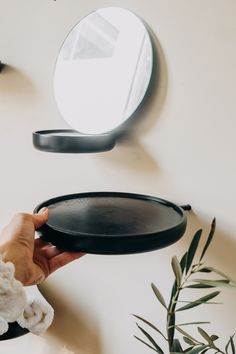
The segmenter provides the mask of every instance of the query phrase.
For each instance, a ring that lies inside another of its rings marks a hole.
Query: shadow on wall
[[[4,105],[7,106],[8,102],[6,101],[7,97],[12,106],[12,104],[14,99],[14,106],[18,100],[22,101],[22,99],[27,102],[35,96],[36,92],[36,88],[31,81],[24,73],[20,71],[16,68],[12,66],[6,65],[0,75],[0,96],[4,101]]]
[[[48,284],[45,286],[40,284],[40,291],[50,304],[52,302],[55,313],[54,321],[50,328],[47,332],[49,336],[54,338],[59,345],[59,349],[65,346],[69,353],[78,354],[102,354],[102,349],[99,334],[99,330],[97,327],[89,325],[88,320],[82,314],[78,315],[79,303],[75,310],[63,297],[58,294],[58,291]]]
[[[97,157],[98,161],[100,159],[104,162],[109,164],[109,166],[114,165],[119,165],[123,168],[126,168],[134,172],[138,172],[141,175],[156,175],[160,174],[161,170],[158,164],[157,160],[154,159],[140,142],[137,138],[130,136],[129,139],[125,139],[121,145],[115,148],[111,153],[101,154]],[[104,160],[104,156],[107,158]]]
[[[151,81],[145,97],[140,106],[131,118],[124,125],[118,132],[119,137],[117,144],[120,145],[112,151],[112,153],[104,155],[110,162],[111,159],[114,163],[118,163],[125,165],[134,170],[138,170],[147,173],[152,173],[156,174],[160,172],[156,162],[145,149],[139,141],[139,136],[150,131],[156,123],[160,115],[166,99],[168,82],[167,66],[163,51],[159,42],[150,28],[148,29],[152,40],[154,56],[153,65],[153,71]]]

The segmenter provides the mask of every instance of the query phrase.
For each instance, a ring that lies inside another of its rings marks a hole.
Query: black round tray
[[[159,198],[143,195],[127,193],[107,192],[94,192],[92,193],[82,193],[62,196],[48,200],[42,203],[35,208],[34,212],[38,212],[42,207],[48,207],[49,211],[49,217],[48,222],[39,229],[40,236],[60,248],[71,251],[79,251],[87,253],[102,254],[127,254],[151,251],[165,247],[177,241],[185,232],[187,221],[186,214],[182,208],[168,201]]]
[[[0,335],[0,341],[7,340],[19,337],[28,333],[30,332],[27,329],[23,328],[16,322],[11,322],[13,323],[9,323],[9,328],[7,332],[2,335]]]
[[[107,151],[112,149],[115,145],[115,139],[114,134],[108,134],[90,135],[82,134],[74,130],[68,129],[59,129],[55,130],[44,130],[33,132],[33,144],[36,149],[47,152],[66,153],[93,153]]]

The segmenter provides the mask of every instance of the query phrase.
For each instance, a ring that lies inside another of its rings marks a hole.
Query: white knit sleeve
[[[23,287],[22,283],[14,278],[15,268],[11,262],[3,262],[0,257],[0,335],[4,334],[8,329],[8,323],[17,321],[23,328],[26,328],[33,333],[38,335],[46,331],[53,321],[54,312],[52,307],[47,302],[39,292],[36,286],[32,288],[36,288],[36,293],[27,294],[27,288]]]
[[[26,290],[28,303],[23,312],[17,320],[21,327],[29,329],[33,334],[39,335],[45,332],[52,323],[54,316],[54,311],[50,304],[49,304],[38,290],[37,285],[32,287],[27,287]]]

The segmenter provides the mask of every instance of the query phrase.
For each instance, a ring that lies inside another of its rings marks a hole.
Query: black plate
[[[49,220],[39,231],[41,236],[47,241],[65,250],[76,251],[98,254],[127,254],[143,252],[159,249],[169,245],[177,241],[185,232],[187,221],[185,213],[183,209],[172,203],[165,200],[154,197],[143,195],[127,193],[103,192],[93,192],[68,195],[59,197],[43,202],[35,208],[34,212],[38,212],[41,208],[45,206],[49,208]]]
[[[74,130],[66,129],[59,129],[57,130],[45,130],[37,131],[33,133],[33,144],[35,148],[46,152],[69,153],[93,153],[107,151],[112,149],[115,145],[115,138],[113,134],[109,134],[89,135],[82,134]]]
[[[0,341],[7,340],[19,337],[28,333],[30,332],[27,329],[23,328],[16,322],[11,322],[13,323],[9,323],[9,328],[7,332],[2,335],[0,335]]]

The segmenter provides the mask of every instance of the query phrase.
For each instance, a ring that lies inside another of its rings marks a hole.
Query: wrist
[[[0,252],[2,261],[6,263],[6,262],[10,262],[14,265],[15,269],[14,277],[24,285],[31,285],[32,273],[32,266],[29,258],[26,252],[22,252],[21,248],[14,244],[14,243],[9,241],[9,242],[4,243],[6,244],[0,246]]]

